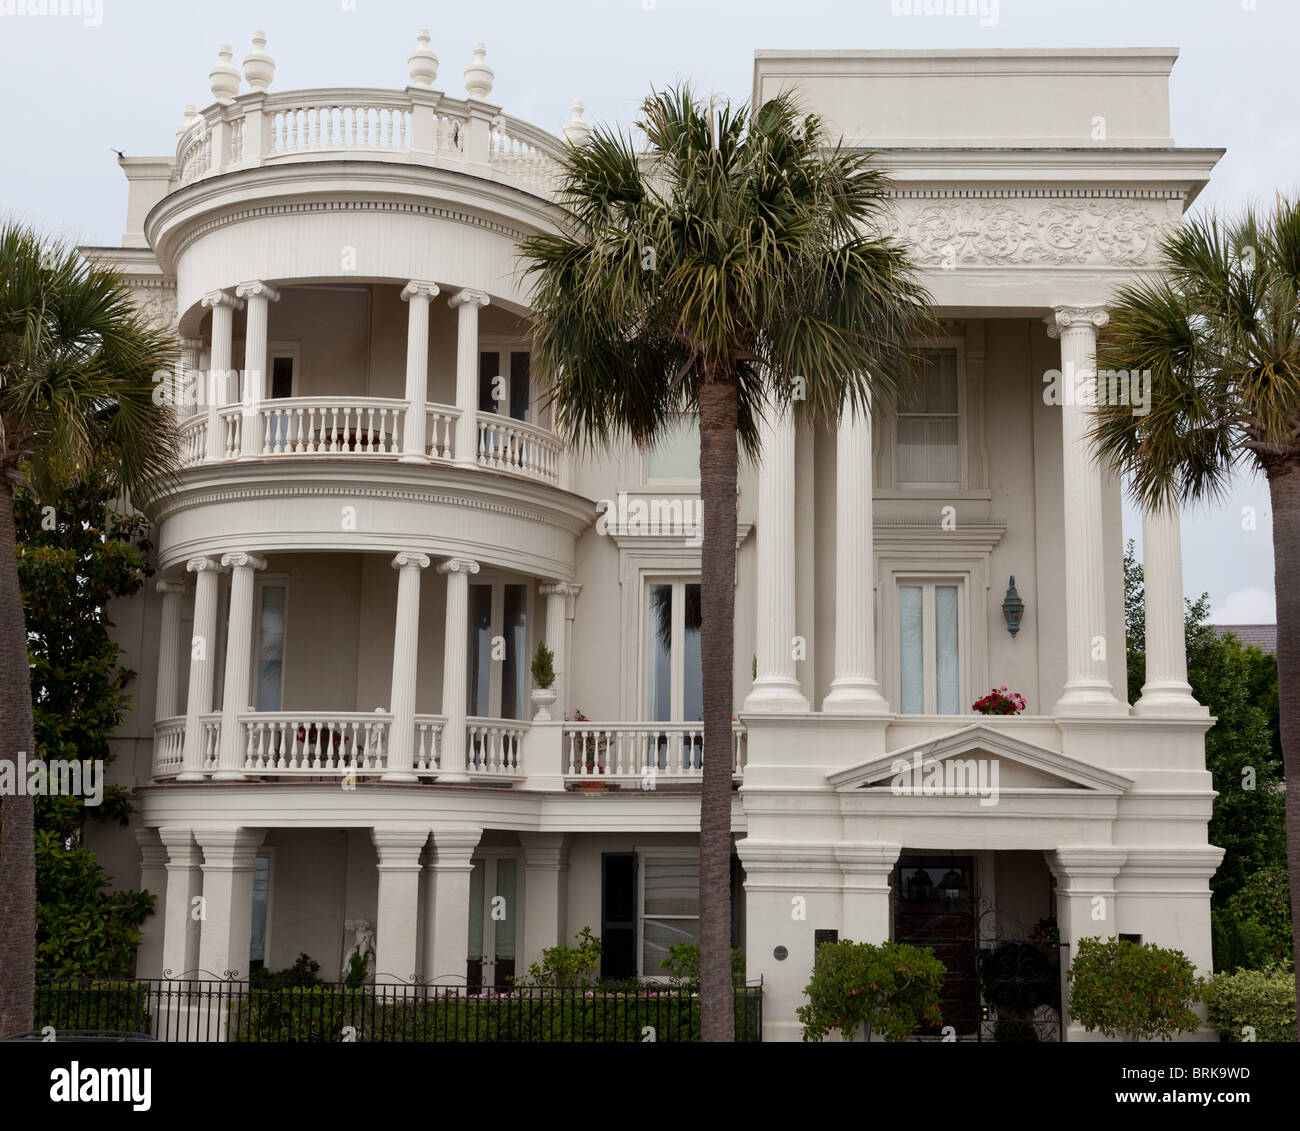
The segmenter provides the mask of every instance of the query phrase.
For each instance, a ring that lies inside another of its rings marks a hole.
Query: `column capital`
[[[405,285],[400,293],[400,298],[404,301],[408,301],[413,297],[418,295],[430,299],[440,294],[440,289],[436,283],[430,281],[412,280]]]
[[[443,828],[433,827],[432,834],[435,850],[433,866],[437,868],[469,868],[472,855],[482,836],[483,828],[474,826],[457,826]]]
[[[167,851],[169,866],[176,868],[195,867],[202,863],[202,849],[194,842],[193,831],[190,827],[164,826],[157,829],[161,843]]]
[[[182,595],[186,590],[186,586],[183,580],[161,580],[157,582],[155,587],[157,592],[165,596],[174,595]]]
[[[260,571],[266,568],[266,560],[249,552],[238,551],[224,554],[221,559],[221,567],[226,568],[249,568]]]
[[[235,869],[252,867],[257,849],[262,845],[266,829],[239,827],[223,827],[195,828],[192,833],[202,851],[205,870],[214,867]]]
[[[187,572],[192,572],[197,574],[205,572],[220,572],[224,567],[218,559],[210,557],[198,557],[187,560],[186,566]]]
[[[135,837],[141,856],[141,863],[143,867],[163,867],[168,863],[169,855],[167,846],[162,843],[157,828],[138,827],[135,831]]]
[[[540,594],[544,596],[574,596],[573,587],[569,582],[558,582],[542,584],[539,588]]]
[[[466,558],[451,558],[439,564],[437,568],[439,573],[446,574],[460,573],[477,574],[480,570],[479,562]]]
[[[448,299],[448,306],[454,309],[463,306],[485,307],[490,304],[490,296],[485,292],[468,288],[464,288]]]
[[[414,567],[421,570],[426,569],[432,562],[428,555],[415,551],[401,551],[393,558],[391,564],[393,569],[400,569],[410,567]]]
[[[1067,887],[1086,889],[1098,884],[1109,886],[1121,870],[1129,854],[1127,849],[1107,846],[1064,846],[1044,853],[1045,860],[1058,884]]]
[[[201,308],[213,308],[226,306],[236,310],[242,309],[245,305],[241,298],[233,296],[222,290],[215,290],[204,295],[201,300]]]
[[[570,853],[565,833],[520,833],[519,837],[524,853],[525,867],[529,869],[547,869],[557,871],[563,871],[569,867]]]
[[[379,870],[417,871],[421,868],[420,857],[429,838],[429,828],[398,826],[375,826],[370,829],[372,842],[379,856],[378,866]]]
[[[270,302],[277,302],[280,298],[280,291],[265,282],[253,280],[238,284],[235,291],[237,297],[241,299],[258,298],[263,298]]]
[[[1095,333],[1108,323],[1109,315],[1105,307],[1064,305],[1054,308],[1044,321],[1050,338],[1058,338],[1062,332],[1072,329],[1088,329]]]

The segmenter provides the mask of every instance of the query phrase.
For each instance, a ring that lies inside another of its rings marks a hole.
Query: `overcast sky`
[[[436,87],[463,96],[462,72],[477,40],[485,41],[496,76],[492,98],[510,113],[557,132],[574,98],[585,99],[588,120],[629,122],[647,89],[688,78],[702,90],[749,98],[754,49],[1162,46],[1182,50],[1172,80],[1173,133],[1177,144],[1228,149],[1198,207],[1228,208],[1300,189],[1300,132],[1296,88],[1300,1],[1283,0],[966,0],[975,15],[924,15],[937,0],[535,0],[524,3],[405,3],[394,0],[219,0],[215,3],[137,0],[0,0],[0,94],[6,113],[5,156],[0,165],[0,209],[78,243],[117,244],[123,228],[126,184],[111,147],[134,156],[170,153],[187,103],[209,104],[208,73],[220,42],[232,43],[237,66],[249,49],[253,30],[265,28],[277,69],[272,90],[320,86],[404,86],[417,27],[428,26],[441,66]],[[1208,590],[1221,623],[1271,622],[1274,618],[1270,511],[1265,483],[1244,475],[1228,501],[1186,512],[1183,527],[1185,589],[1192,597]],[[1128,509],[1125,534],[1140,539],[1140,520]],[[62,4],[68,15],[34,14]]]

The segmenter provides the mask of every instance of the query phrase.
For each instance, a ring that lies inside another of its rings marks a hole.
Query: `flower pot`
[[[533,718],[534,722],[549,722],[553,720],[549,708],[555,703],[557,696],[556,692],[550,688],[535,688],[531,693],[530,697],[536,708]]]

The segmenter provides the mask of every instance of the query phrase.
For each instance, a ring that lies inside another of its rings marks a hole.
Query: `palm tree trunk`
[[[1269,467],[1268,474],[1272,506],[1277,630],[1278,694],[1285,794],[1285,822],[1294,954],[1300,959],[1300,595],[1300,507],[1300,461],[1291,460]],[[1298,962],[1296,969],[1296,993],[1300,1001],[1300,966]]]
[[[703,531],[701,555],[701,641],[704,743],[700,819],[700,930],[701,1038],[708,1043],[734,1041],[734,1003],[731,973],[731,913],[730,880],[732,791],[732,733],[734,670],[734,629],[737,460],[737,397],[734,382],[727,379],[702,382],[699,395],[700,461]]]
[[[34,805],[32,796],[17,793],[17,756],[20,751],[29,759],[34,756],[33,723],[25,622],[17,571],[16,536],[12,486],[0,480],[0,672],[6,673],[0,685],[0,763],[13,763],[15,789],[0,796],[0,1035],[29,1031],[34,1023],[35,927]]]

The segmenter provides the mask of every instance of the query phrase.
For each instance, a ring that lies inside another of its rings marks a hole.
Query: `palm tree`
[[[136,310],[126,287],[114,273],[88,263],[69,247],[45,241],[27,227],[7,222],[0,230],[0,731],[4,736],[0,759],[16,776],[18,752],[33,756],[33,725],[24,615],[19,588],[14,510],[14,491],[24,486],[41,498],[52,498],[55,485],[70,481],[91,466],[108,469],[128,493],[170,472],[179,460],[175,432],[155,379],[175,362],[170,338],[148,327]],[[33,798],[7,792],[0,803],[0,1034],[29,1030],[33,1025],[35,918]]]
[[[1150,410],[1142,416],[1121,405],[1098,405],[1093,434],[1100,456],[1131,476],[1132,494],[1143,503],[1221,498],[1239,467],[1257,468],[1268,482],[1272,502],[1281,734],[1286,792],[1286,829],[1294,938],[1300,943],[1300,759],[1300,207],[1280,198],[1271,213],[1248,209],[1238,218],[1223,221],[1214,216],[1186,223],[1162,243],[1162,274],[1121,289],[1111,310],[1109,330],[1099,349],[1099,368],[1151,374]]]
[[[702,518],[701,582],[704,751],[700,823],[700,910],[702,1037],[709,1042],[733,1040],[730,958],[731,753],[736,502],[739,451],[758,457],[760,417],[796,402],[813,420],[834,421],[843,406],[868,410],[872,394],[892,394],[914,369],[913,340],[931,330],[928,300],[900,246],[875,231],[885,206],[886,181],[867,155],[831,145],[821,119],[801,113],[792,97],[781,96],[757,108],[704,105],[684,86],[645,99],[638,124],[647,146],[637,152],[630,136],[604,127],[568,155],[557,197],[571,221],[568,231],[525,240],[520,254],[533,281],[534,346],[540,366],[554,377],[549,395],[560,430],[582,449],[623,441],[651,447],[686,413],[698,413]]]

